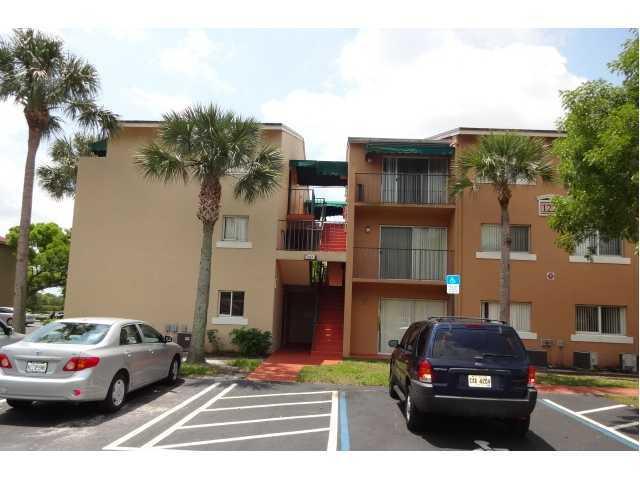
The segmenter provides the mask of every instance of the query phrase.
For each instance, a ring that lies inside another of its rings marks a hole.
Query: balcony
[[[281,259],[303,259],[308,260],[312,258],[317,260],[346,262],[346,224],[342,222],[335,222],[316,220],[279,220],[278,225],[277,257]]]
[[[323,219],[329,216],[342,216],[345,205],[344,198],[344,187],[314,187],[322,193],[319,196],[313,187],[295,186],[291,186],[289,190],[287,216],[288,220],[304,220]]]
[[[449,195],[448,187],[449,179],[448,174],[416,173],[355,173],[355,190],[356,204],[373,205],[431,206],[446,208],[453,208],[454,204]]]
[[[413,249],[373,248],[355,247],[353,259],[353,276],[355,282],[364,282],[371,281],[378,282],[432,284],[445,285],[445,276],[453,271],[453,253],[447,250]]]

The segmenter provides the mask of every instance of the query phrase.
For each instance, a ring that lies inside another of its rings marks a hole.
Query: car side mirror
[[[169,343],[173,342],[173,338],[170,336],[165,336],[164,339],[164,343]]]
[[[388,346],[392,348],[396,348],[399,344],[399,341],[394,339],[395,340],[389,340],[388,342]]]

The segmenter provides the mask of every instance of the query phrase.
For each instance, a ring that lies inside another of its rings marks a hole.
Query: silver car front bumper
[[[0,373],[0,398],[5,398],[38,401],[92,401],[103,400],[106,396],[109,385],[97,384],[91,380],[91,371],[85,370],[67,378],[60,378],[54,379],[42,377],[11,376]]]

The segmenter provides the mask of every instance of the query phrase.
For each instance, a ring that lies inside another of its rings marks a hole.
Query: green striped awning
[[[439,144],[417,143],[408,143],[404,144],[398,143],[370,143],[366,145],[366,154],[395,154],[429,156],[453,156],[454,152],[454,148],[448,145]]]

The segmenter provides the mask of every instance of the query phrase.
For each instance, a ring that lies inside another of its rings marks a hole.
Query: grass
[[[536,379],[536,383],[543,385],[583,386],[592,387],[611,387],[634,388],[638,388],[638,382],[632,379],[612,377],[607,377],[587,375],[573,375],[555,374],[538,372]]]
[[[221,373],[221,370],[217,367],[209,364],[195,363],[185,362],[181,364],[180,370],[180,374],[182,377],[197,376],[211,376],[216,375]]]
[[[639,408],[639,401],[637,396],[633,396],[613,395],[607,394],[606,397],[612,401],[617,402],[615,403],[623,404],[635,407],[635,408]]]
[[[251,372],[257,368],[263,361],[263,358],[244,358],[240,357],[242,358],[237,358],[226,361],[227,365],[238,368],[246,372]]]
[[[345,360],[338,364],[333,365],[305,366],[299,374],[298,381],[309,383],[321,383],[366,386],[384,386],[388,385],[388,378],[389,370],[388,361],[379,361]]]

